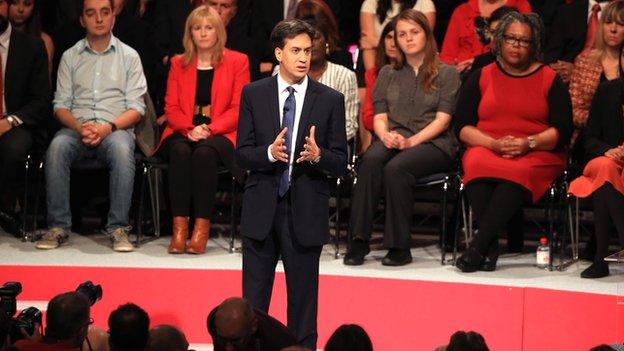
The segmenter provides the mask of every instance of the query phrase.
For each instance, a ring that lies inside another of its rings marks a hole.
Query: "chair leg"
[[[443,184],[443,193],[441,205],[441,261],[441,265],[445,264],[446,251],[445,244],[446,246],[447,230],[447,202],[448,192],[450,185],[450,180],[447,178]]]
[[[548,216],[549,228],[548,232],[549,238],[549,250],[550,252],[548,266],[548,270],[551,271],[553,270],[553,253],[555,248],[554,241],[556,240],[555,236],[556,236],[554,229],[554,218],[555,196],[556,189],[553,186],[549,191],[550,198],[549,199],[549,205]]]
[[[142,166],[141,182],[140,186],[139,205],[136,223],[137,227],[137,238],[135,244],[138,248],[142,241],[143,231],[143,216],[144,206],[145,186],[147,174],[148,172],[147,167],[144,163]]]
[[[24,196],[22,206],[22,241],[26,241],[28,237],[26,228],[26,224],[27,220],[26,220],[28,208],[28,181],[30,170],[31,163],[32,159],[31,160],[31,155],[28,155],[25,162],[24,191]]]
[[[336,205],[335,228],[335,234],[334,241],[335,247],[334,258],[338,260],[340,253],[340,249],[339,244],[340,246],[341,224],[340,220],[341,200],[341,188],[342,180],[339,176],[336,181]]]
[[[235,236],[237,229],[236,219],[237,215],[236,210],[237,212],[237,199],[238,195],[236,178],[232,175],[232,181],[231,185],[232,189],[232,197],[230,207],[231,207],[230,220],[230,227],[229,250],[230,254],[235,252]]]

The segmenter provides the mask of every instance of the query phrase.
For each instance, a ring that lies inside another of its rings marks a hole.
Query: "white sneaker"
[[[119,252],[130,252],[134,250],[133,244],[129,240],[127,232],[124,228],[117,228],[110,236],[114,251]]]
[[[54,227],[49,230],[45,233],[41,239],[36,242],[36,249],[54,249],[67,242],[69,237],[68,233],[64,230],[58,227]]]

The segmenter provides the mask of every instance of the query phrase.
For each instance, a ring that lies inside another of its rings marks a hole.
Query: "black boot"
[[[607,262],[600,260],[602,261],[596,261],[581,273],[581,278],[585,278],[592,279],[605,277],[609,275],[609,268]]]
[[[343,261],[344,265],[351,265],[353,266],[358,265],[362,265],[364,261],[364,257],[370,252],[370,247],[368,242],[358,238],[355,238],[351,243],[350,247],[348,251],[345,255]]]
[[[410,250],[406,249],[390,248],[386,256],[382,260],[382,265],[389,266],[402,266],[412,262],[412,258]]]
[[[469,273],[474,272],[480,269],[484,263],[485,259],[477,250],[470,246],[456,261],[456,267],[463,272]]]
[[[483,263],[479,269],[481,271],[495,271],[496,267],[497,260],[499,256],[499,246],[498,239],[495,239],[490,246],[488,252]]]
[[[24,233],[22,229],[21,223],[17,220],[16,216],[6,211],[0,211],[0,227],[6,232],[18,238],[23,237]]]

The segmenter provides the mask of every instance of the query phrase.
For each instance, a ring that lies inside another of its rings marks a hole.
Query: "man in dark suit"
[[[42,42],[12,28],[8,20],[8,1],[0,0],[0,69],[0,150],[0,196],[5,196],[19,173],[22,162],[27,154],[31,149],[33,142],[42,143],[44,138],[39,127],[41,122],[50,111],[50,101],[51,95],[48,77],[47,56]],[[13,202],[8,199],[7,203],[0,207],[0,224],[6,231],[19,236],[21,232],[12,213],[12,208],[6,208]]]
[[[329,239],[328,207],[329,191],[327,175],[339,176],[346,170],[347,154],[344,101],[344,95],[308,78],[314,29],[299,19],[279,22],[271,33],[271,41],[280,69],[278,75],[254,82],[243,89],[240,108],[237,145],[237,158],[239,165],[250,171],[244,192],[241,228],[243,236],[243,295],[257,308],[266,312],[269,306],[276,264],[281,256],[286,274],[288,301],[287,323],[302,346],[316,350],[317,333],[318,267],[322,247]]]

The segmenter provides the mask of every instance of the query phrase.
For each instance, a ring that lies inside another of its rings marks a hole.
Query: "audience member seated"
[[[112,0],[83,0],[80,20],[87,32],[86,37],[64,53],[59,69],[54,105],[55,116],[63,126],[55,135],[47,151],[45,168],[47,203],[47,220],[49,229],[36,245],[37,249],[53,249],[66,242],[72,224],[69,200],[70,180],[70,168],[74,162],[89,159],[97,159],[108,166],[110,177],[109,189],[110,207],[105,230],[110,237],[115,251],[124,252],[133,251],[133,245],[128,241],[129,215],[134,182],[135,160],[134,153],[135,143],[133,125],[139,121],[145,110],[143,97],[147,90],[139,56],[137,52],[113,36],[111,32],[114,21]]]
[[[328,61],[327,50],[330,31],[329,24],[319,19],[308,18],[302,19],[313,27],[317,31],[313,39],[310,66],[309,77],[343,94],[345,103],[346,133],[347,140],[351,140],[357,134],[358,126],[357,80],[354,72],[340,65]],[[276,75],[279,71],[279,65],[276,65],[273,74]]]
[[[246,15],[244,12],[238,13],[238,0],[207,0],[206,4],[216,10],[220,16],[226,29],[227,40],[226,44],[226,48],[243,53],[248,57],[249,61],[250,77],[252,81],[261,78],[259,68],[260,63],[255,44],[248,34],[250,17],[249,10]]]
[[[525,13],[531,12],[531,7],[527,0],[470,0],[455,9],[452,16],[444,39],[440,56],[441,60],[448,64],[455,65],[458,71],[462,72],[469,68],[472,64],[475,56],[485,53],[489,50],[489,39],[487,35],[487,27],[488,19],[494,11],[502,6],[516,7],[520,12]]]
[[[41,30],[41,17],[40,19],[41,0],[9,0],[9,19],[13,28],[17,30],[22,31],[43,41],[47,53],[48,73],[51,74],[52,68],[52,61],[54,54],[54,45],[50,36]]]
[[[89,302],[83,294],[74,292],[68,292],[55,296],[48,304],[45,316],[46,322],[46,326],[43,338],[39,339],[25,339],[17,341],[14,345],[17,350],[24,351],[60,351],[64,350],[79,351],[87,337],[88,330],[93,321],[90,317],[90,307]]]
[[[594,214],[594,222],[596,242],[596,252],[593,264],[581,273],[582,278],[599,278],[609,275],[608,263],[603,260],[608,254],[608,249],[613,225],[619,235],[620,243],[624,246],[624,217],[620,214],[624,204],[624,180],[622,173],[624,162],[624,128],[622,124],[623,113],[622,108],[624,89],[624,78],[621,78],[603,83],[599,86],[592,102],[586,129],[583,148],[585,152],[585,158],[589,161],[584,168],[582,176],[573,181],[570,185],[569,192],[577,197],[584,198],[592,195]]]
[[[10,191],[23,172],[23,161],[34,145],[42,144],[44,139],[40,128],[48,112],[51,95],[47,71],[45,50],[41,41],[23,33],[12,26],[9,22],[9,4],[5,1],[0,1],[0,8],[0,226],[7,232],[17,236],[22,236],[21,227],[17,222],[13,212],[15,205],[15,194]]]
[[[372,351],[373,347],[370,338],[364,329],[358,325],[352,324],[344,324],[334,331],[327,342],[324,351]]]
[[[234,163],[234,149],[241,91],[244,85],[250,82],[248,58],[244,55],[224,48],[226,40],[225,29],[219,15],[213,8],[202,6],[192,11],[185,25],[184,43],[185,53],[172,59],[167,88],[165,111],[167,118],[167,126],[161,138],[161,153],[170,164],[169,175],[169,187],[173,217],[173,235],[168,251],[173,254],[187,253],[198,254],[204,253],[210,230],[210,219],[218,184],[218,169],[221,164],[229,169],[239,180],[244,176]],[[195,220],[190,244],[186,246],[192,206]]]
[[[574,127],[580,130],[586,126],[588,116],[591,103],[599,83],[615,79],[622,76],[621,57],[624,40],[624,1],[618,0],[610,3],[602,12],[597,31],[593,50],[582,52],[575,60],[569,88],[572,102]]]
[[[364,152],[370,146],[372,137],[371,133],[374,133],[374,125],[373,94],[373,90],[379,70],[389,64],[394,65],[398,54],[395,43],[394,21],[390,21],[384,28],[381,34],[379,42],[377,46],[375,60],[375,67],[366,70],[365,75],[366,89],[364,101],[362,108],[360,125],[365,128],[360,128],[361,148]]]
[[[473,272],[477,270],[495,271],[498,254],[498,235],[526,200],[534,202],[541,198],[551,184],[563,171],[566,165],[566,146],[570,136],[572,123],[570,98],[566,87],[554,70],[538,61],[542,47],[541,37],[543,28],[539,18],[536,14],[523,15],[517,12],[512,12],[504,17],[494,33],[493,52],[498,61],[472,73],[463,86],[457,106],[455,133],[467,147],[463,157],[464,181],[469,202],[474,212],[479,229],[466,252],[457,260],[456,266],[464,272]]]
[[[287,327],[277,320],[261,311],[252,307],[248,301],[242,298],[233,297],[227,299],[211,311],[207,319],[207,327],[213,341],[215,351],[221,351],[234,349],[242,351],[271,350],[279,350],[296,344],[296,337],[289,331]]]
[[[252,15],[250,24],[252,40],[256,46],[256,51],[260,61],[259,70],[261,75],[264,77],[270,76],[276,63],[270,40],[270,34],[277,23],[285,19],[293,19],[300,0],[282,0],[278,1],[251,1],[251,11]]]
[[[362,57],[365,70],[367,70],[375,67],[375,50],[380,40],[383,28],[396,16],[403,11],[410,8],[421,12],[426,16],[429,28],[433,29],[435,25],[436,11],[434,3],[430,0],[364,0],[360,10],[360,28],[361,32],[360,47]]]
[[[147,345],[150,334],[149,329],[149,316],[145,311],[135,304],[129,303],[120,306],[110,314],[108,321],[109,333],[109,345],[110,351],[143,351]]]
[[[154,25],[159,44],[165,55],[163,59],[163,63],[167,63],[173,57],[184,52],[183,41],[185,26],[185,22],[193,7],[194,0],[169,1],[157,0],[155,7],[155,18]]]
[[[326,60],[353,70],[353,60],[351,54],[346,50],[340,46],[340,32],[333,13],[327,4],[322,0],[301,0],[298,4],[295,13],[295,19],[307,20],[313,18],[316,23],[323,23],[324,32],[326,32],[325,41],[327,46],[324,49],[326,56]]]
[[[519,12],[515,7],[503,6],[493,11],[487,21],[487,26],[485,30],[485,37],[484,42],[487,42],[486,46],[488,51],[482,54],[476,56],[470,66],[466,69],[462,75],[462,79],[465,80],[472,72],[496,61],[496,58],[491,51],[492,34],[495,31],[503,17],[510,12],[514,11]]]
[[[597,25],[602,11],[607,5],[609,1],[583,0],[578,0],[574,1],[566,1],[566,4],[560,6],[557,11],[549,32],[547,36],[547,43],[544,50],[544,62],[550,64],[551,68],[555,69],[565,83],[569,82],[573,68],[573,63],[576,57],[583,51],[591,50],[596,36]],[[593,31],[588,29],[593,27]]]
[[[183,332],[171,325],[158,325],[150,330],[148,345],[146,349],[148,351],[188,351],[189,344]]]
[[[476,332],[472,331],[467,332],[463,331],[456,331],[451,337],[448,345],[437,350],[442,351],[490,351],[482,335]]]
[[[420,12],[410,9],[403,12],[396,17],[395,38],[399,54],[393,66],[388,65],[381,68],[373,93],[374,115],[374,128],[377,138],[363,156],[353,194],[349,229],[353,240],[343,262],[348,265],[361,265],[370,249],[368,242],[372,233],[375,210],[385,188],[385,222],[384,245],[389,251],[382,261],[382,265],[399,266],[411,262],[411,221],[414,197],[412,187],[415,180],[424,176],[449,170],[452,166],[458,147],[456,139],[448,128],[455,108],[456,95],[459,85],[459,75],[453,67],[440,62],[437,55],[437,47],[431,30],[425,16]]]

